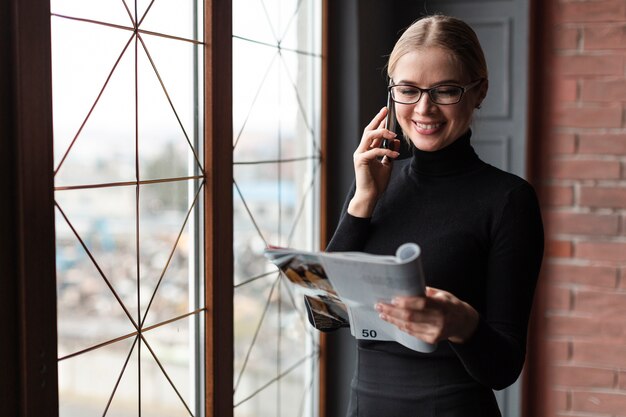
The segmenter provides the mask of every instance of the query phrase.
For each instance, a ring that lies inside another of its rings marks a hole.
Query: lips
[[[432,134],[438,131],[444,124],[443,122],[433,123],[434,122],[425,123],[421,122],[413,121],[413,123],[418,133],[423,134]]]

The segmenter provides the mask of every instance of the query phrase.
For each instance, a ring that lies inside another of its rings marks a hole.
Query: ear
[[[487,94],[488,88],[488,79],[484,79],[482,83],[480,84],[478,94],[476,98],[475,108],[480,108],[481,105]]]

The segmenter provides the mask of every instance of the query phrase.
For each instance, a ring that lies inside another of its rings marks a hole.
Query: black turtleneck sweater
[[[467,391],[472,386],[496,389],[506,388],[516,380],[524,364],[528,319],[543,253],[543,229],[537,200],[532,187],[525,180],[482,162],[472,149],[469,133],[442,149],[434,152],[414,151],[413,158],[395,161],[388,187],[378,202],[371,218],[358,218],[346,213],[347,205],[354,192],[354,186],[348,197],[339,225],[328,247],[328,251],[361,251],[377,254],[394,254],[398,246],[406,242],[414,242],[420,245],[427,285],[448,291],[475,308],[480,314],[479,324],[473,336],[463,344],[440,342],[437,350],[430,354],[418,353],[392,342],[358,341],[359,358],[353,388],[352,409],[357,396],[367,397],[367,383],[359,381],[377,369],[378,388],[371,390],[378,404],[385,401],[385,386],[394,386],[393,402],[378,411],[379,415],[400,415],[397,410],[379,414],[397,402],[397,395],[433,403],[419,415],[457,415],[434,412],[445,402],[445,387],[451,385],[447,379],[465,381],[459,389]],[[398,394],[398,385],[405,387],[414,385],[429,388],[404,390],[406,394]],[[351,415],[375,415],[362,407]],[[465,409],[465,417],[474,416]],[[421,367],[431,370],[422,373]],[[484,412],[484,416],[497,415]]]

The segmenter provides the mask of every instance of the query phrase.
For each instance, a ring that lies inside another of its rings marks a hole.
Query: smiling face
[[[395,103],[396,114],[398,122],[407,138],[420,150],[429,152],[441,149],[451,144],[468,130],[471,122],[474,109],[480,104],[485,96],[487,87],[486,82],[482,82],[477,86],[468,90],[464,93],[460,102],[452,105],[439,105],[432,102],[428,94],[424,93],[416,104],[403,104]],[[474,81],[463,69],[461,65],[447,49],[436,47],[425,47],[407,53],[400,57],[394,67],[392,77],[394,84],[409,84],[424,89],[444,84],[449,85],[464,86]]]

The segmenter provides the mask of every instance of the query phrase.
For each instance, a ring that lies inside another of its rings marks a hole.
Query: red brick
[[[593,314],[593,318],[611,318],[622,317],[626,318],[626,293],[621,293],[597,291],[577,291],[575,294],[575,311],[585,313]]]
[[[551,206],[571,206],[573,203],[573,187],[569,186],[549,186],[547,185],[540,188],[540,196],[542,205]]]
[[[576,248],[575,252],[577,257],[585,259],[604,261],[622,262],[626,261],[626,243],[618,242],[597,242],[580,242],[576,243]]]
[[[572,360],[577,364],[597,365],[621,368],[626,368],[626,345],[622,344],[581,341],[574,341],[572,345]]]
[[[547,334],[550,336],[578,337],[591,337],[598,332],[598,319],[574,316],[550,315],[552,316],[547,317],[546,328]]]
[[[621,390],[626,390],[626,371],[622,370],[620,372],[619,370],[618,381],[618,388]]]
[[[576,79],[559,79],[554,81],[552,86],[554,95],[557,102],[573,102],[577,100],[578,94],[578,83]]]
[[[544,211],[544,218],[548,234],[573,234],[596,235],[616,235],[619,233],[620,221],[619,215],[609,214],[577,213],[558,211]]]
[[[546,257],[566,258],[571,257],[573,253],[573,249],[571,241],[553,240],[548,240],[546,243]]]
[[[607,369],[587,367],[560,365],[561,366],[553,366],[551,370],[552,382],[557,385],[571,387],[604,388],[609,388],[613,387],[615,379],[615,371]]]
[[[581,101],[594,101],[605,102],[626,101],[626,80],[622,79],[606,80],[584,80],[582,85],[581,96]]]
[[[549,311],[569,311],[571,308],[571,299],[572,297],[570,289],[556,286],[552,285],[548,285],[547,288],[548,296],[547,294],[546,309]]]
[[[602,392],[573,391],[571,400],[572,402],[572,411],[577,412],[585,412],[598,413],[613,414],[621,416],[625,416],[626,404],[626,393],[614,392],[610,393]]]
[[[626,187],[588,187],[581,187],[580,200],[580,204],[584,206],[604,208],[626,208]]]
[[[563,340],[548,340],[545,346],[547,357],[549,363],[560,362],[564,362],[570,360],[570,346],[571,342]]]
[[[575,1],[560,3],[556,15],[556,19],[563,22],[602,22],[623,21],[626,14],[626,3],[622,0],[600,0],[598,1]]]
[[[623,48],[626,43],[626,25],[619,24],[617,25],[595,25],[585,27],[583,31],[583,47],[585,50],[598,49],[606,49]]]
[[[595,76],[606,75],[623,76],[623,60],[622,56],[616,55],[566,55],[556,57],[556,74],[568,76]]]
[[[555,41],[555,45],[556,49],[566,50],[570,50],[577,49],[578,45],[579,35],[579,28],[563,27],[559,27],[554,30]]]
[[[562,127],[595,128],[618,128],[622,126],[622,106],[615,106],[603,107],[560,107],[555,110],[553,116],[553,122],[555,126]]]
[[[572,154],[576,152],[576,136],[573,134],[557,134],[552,137],[548,143],[544,144],[546,151],[552,154]]]
[[[550,161],[548,168],[549,175],[553,178],[558,179],[619,179],[621,175],[621,167],[619,161],[593,160],[579,160],[559,159]]]
[[[546,263],[544,266],[544,273],[548,276],[550,281],[570,283],[609,288],[615,288],[617,280],[617,271],[616,267],[600,266],[569,265],[552,263]]]
[[[581,135],[579,141],[579,153],[601,154],[622,155],[626,155],[626,135],[621,134],[601,134],[599,135]]]

